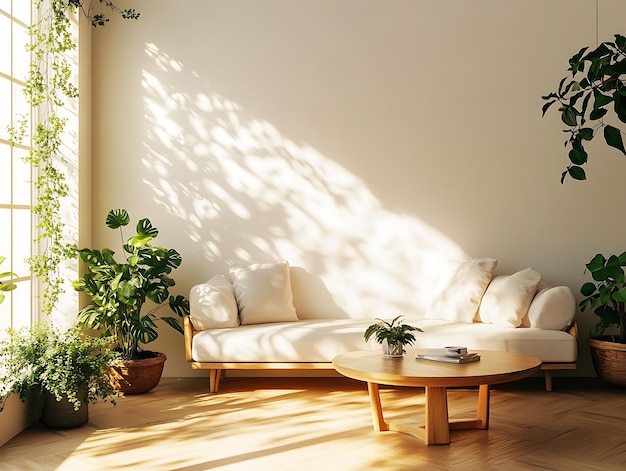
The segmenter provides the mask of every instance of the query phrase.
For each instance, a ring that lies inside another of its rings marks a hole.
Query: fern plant
[[[78,410],[81,405],[82,393],[87,392],[86,400],[89,404],[101,400],[113,400],[116,395],[107,375],[108,366],[118,355],[108,348],[112,339],[90,337],[75,325],[64,333],[45,323],[38,323],[29,328],[9,329],[9,338],[0,342],[0,397],[4,397],[13,392],[18,393],[23,399],[48,392],[59,401],[66,398]]]

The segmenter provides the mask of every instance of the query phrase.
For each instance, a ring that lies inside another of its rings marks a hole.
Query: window
[[[28,154],[29,134],[25,136],[24,145],[11,147],[8,138],[8,127],[17,124],[20,115],[25,115],[30,111],[22,90],[31,60],[25,46],[29,40],[28,28],[32,17],[32,3],[27,0],[0,0],[0,255],[7,258],[0,267],[0,271],[14,271],[18,276],[16,283],[19,287],[5,298],[4,303],[0,304],[0,336],[4,336],[7,327],[18,327],[30,325],[35,317],[35,306],[30,272],[26,259],[30,257],[32,248],[31,187],[31,166],[22,159]]]

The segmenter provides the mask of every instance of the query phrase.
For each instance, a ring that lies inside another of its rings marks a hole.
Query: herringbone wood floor
[[[591,379],[555,378],[554,391],[545,393],[540,377],[495,387],[492,392],[490,430],[453,432],[451,445],[427,447],[414,437],[394,432],[377,433],[373,429],[365,384],[341,378],[226,378],[218,394],[207,393],[208,380],[166,378],[149,394],[122,398],[115,407],[105,403],[90,406],[90,424],[77,430],[53,431],[35,425],[0,448],[0,469],[5,470],[228,470],[455,470],[626,470],[626,390],[610,387]],[[386,419],[423,417],[423,389],[388,388],[380,390]],[[476,391],[452,389],[449,393],[450,417],[472,416],[475,411]]]

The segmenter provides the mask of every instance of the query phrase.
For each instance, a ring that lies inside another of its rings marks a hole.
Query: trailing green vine
[[[26,160],[35,170],[34,188],[36,196],[32,211],[35,216],[36,235],[34,241],[38,246],[36,253],[27,260],[32,273],[39,278],[43,286],[41,301],[43,314],[50,314],[63,291],[63,278],[61,270],[66,262],[77,257],[77,245],[68,240],[61,214],[62,201],[70,195],[70,188],[60,167],[67,163],[61,149],[67,121],[60,113],[66,102],[78,98],[78,88],[72,81],[72,70],[69,54],[78,48],[72,34],[72,24],[69,14],[81,11],[93,26],[104,25],[109,19],[103,14],[94,12],[94,0],[34,0],[36,19],[29,29],[31,40],[28,46],[31,62],[24,89],[31,113],[20,118],[15,126],[8,130],[12,145],[23,144],[28,130],[32,129],[31,146]],[[126,19],[137,19],[140,14],[131,9],[121,10],[108,0],[97,0]]]

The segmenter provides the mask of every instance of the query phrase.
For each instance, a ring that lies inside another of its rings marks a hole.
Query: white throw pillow
[[[492,278],[495,269],[497,265],[497,260],[490,258],[474,259],[461,262],[456,262],[450,274],[446,279],[444,285],[433,300],[425,315],[426,319],[438,319],[466,323],[472,323],[477,312],[483,295]]]
[[[561,330],[569,325],[574,319],[576,312],[576,300],[574,294],[570,288],[566,286],[556,286],[543,289],[537,293],[530,306],[528,312],[528,318],[530,327],[549,330]]]
[[[487,288],[480,304],[479,313],[482,322],[513,328],[519,327],[528,310],[542,277],[540,273],[529,267],[514,274],[495,276]]]
[[[277,263],[255,264],[244,267],[232,267],[230,271],[242,325],[279,322],[289,322],[298,320],[293,302],[288,261],[282,261]]]
[[[222,275],[216,275],[207,282],[193,287],[190,292],[190,317],[193,325],[196,330],[205,330],[215,328],[220,328],[237,327],[239,324],[237,304],[235,299],[233,287],[230,281]]]

